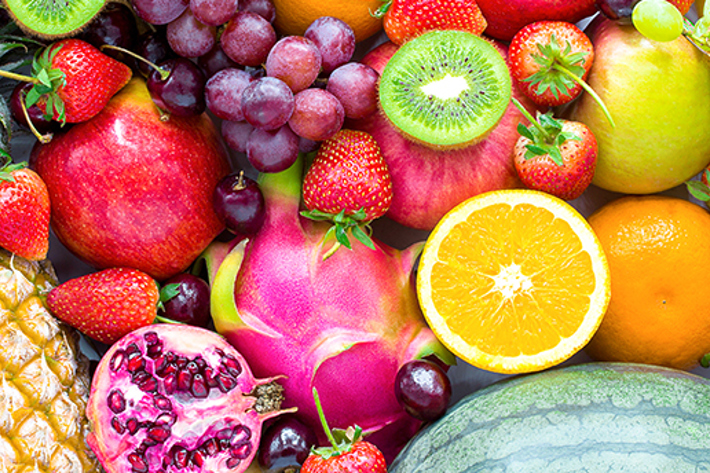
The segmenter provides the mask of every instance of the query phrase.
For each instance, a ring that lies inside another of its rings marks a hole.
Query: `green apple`
[[[583,122],[593,131],[598,143],[598,161],[593,184],[606,190],[632,194],[656,193],[675,187],[704,169],[710,160],[710,60],[684,37],[668,42],[655,42],[647,39],[630,26],[622,26],[609,20],[595,20],[587,31],[595,49],[595,59],[587,81],[604,101],[616,123],[615,129],[610,125],[598,104],[588,94],[584,94],[566,114],[570,119]]]

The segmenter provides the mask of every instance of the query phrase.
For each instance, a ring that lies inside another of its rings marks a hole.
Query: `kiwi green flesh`
[[[26,34],[43,39],[56,39],[73,36],[80,32],[91,20],[103,10],[107,0],[1,0],[10,13],[13,19]]]
[[[481,37],[462,31],[433,31],[422,35],[402,45],[387,63],[380,80],[379,95],[381,108],[391,122],[407,136],[417,141],[437,147],[458,147],[479,141],[498,124],[510,102],[511,96],[511,79],[505,60],[494,46]]]

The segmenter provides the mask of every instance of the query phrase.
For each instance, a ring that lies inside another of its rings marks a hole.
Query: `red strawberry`
[[[594,175],[597,159],[597,142],[591,131],[584,123],[554,119],[551,113],[538,114],[537,121],[525,111],[524,112],[532,124],[529,128],[519,123],[518,130],[521,135],[515,146],[514,159],[516,170],[521,180],[527,187],[549,193],[565,200],[573,200],[580,196],[590,184]],[[523,110],[522,105],[516,101],[516,105]]]
[[[39,175],[26,167],[26,163],[8,164],[0,168],[0,246],[28,260],[41,260],[47,257],[49,242],[50,199],[46,185]]]
[[[304,216],[318,220],[332,220],[336,224],[332,228],[338,242],[348,248],[351,247],[347,236],[348,230],[360,241],[370,247],[375,248],[369,237],[360,226],[384,215],[388,210],[392,200],[392,184],[388,168],[381,154],[378,144],[369,133],[344,129],[323,142],[304,178],[303,189],[304,204],[310,212],[303,212]]]
[[[128,66],[106,55],[87,42],[77,39],[66,39],[49,46],[35,62],[33,66],[33,76],[39,81],[27,95],[27,107],[36,103],[44,113],[61,122],[75,123],[88,120],[100,112],[112,96],[120,90],[132,78],[132,71]]]
[[[374,15],[379,17],[383,15],[383,25],[385,33],[393,43],[400,45],[415,37],[432,30],[460,30],[479,35],[486,29],[487,23],[475,0],[388,0]]]
[[[581,80],[586,79],[594,58],[593,46],[588,37],[574,24],[561,21],[539,21],[526,26],[515,35],[510,43],[508,63],[513,79],[522,92],[539,105],[556,106],[569,102],[580,94],[582,90]]]
[[[50,291],[47,296],[47,306],[56,317],[94,339],[106,344],[111,344],[133,330],[153,323],[156,316],[160,297],[158,285],[150,276],[138,270],[127,268],[110,268],[75,278],[61,284]]]
[[[387,473],[385,458],[379,449],[372,443],[362,440],[362,429],[357,426],[345,430],[335,429],[331,430],[328,425],[321,406],[316,389],[314,387],[313,392],[319,415],[327,436],[331,443],[331,447],[319,447],[312,450],[300,469],[301,473]]]
[[[688,13],[691,7],[695,0],[667,0],[677,8],[684,15]]]

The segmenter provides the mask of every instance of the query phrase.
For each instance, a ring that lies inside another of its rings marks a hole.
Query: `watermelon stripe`
[[[416,436],[389,468],[390,473],[435,472],[508,472],[606,471],[659,472],[710,471],[710,387],[708,380],[681,371],[638,365],[591,363],[507,379],[472,394],[462,400],[443,418]]]

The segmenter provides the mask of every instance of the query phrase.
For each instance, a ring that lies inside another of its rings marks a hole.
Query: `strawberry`
[[[46,300],[48,308],[57,318],[74,327],[88,336],[105,344],[111,344],[133,330],[153,323],[156,317],[160,296],[158,285],[150,276],[138,270],[127,268],[111,268],[72,279],[57,286],[48,293]]]
[[[304,203],[308,211],[301,214],[315,220],[331,220],[335,224],[326,236],[334,232],[338,243],[351,249],[347,234],[349,232],[366,246],[375,249],[367,233],[360,227],[387,213],[392,200],[392,183],[387,165],[374,138],[367,132],[343,129],[323,142],[304,178],[303,189]]]
[[[373,444],[362,439],[362,429],[357,426],[351,427],[346,430],[336,429],[330,429],[324,416],[316,388],[312,389],[320,419],[331,446],[325,447],[313,448],[300,469],[300,473],[387,473],[385,458],[380,450]]]
[[[36,103],[47,116],[61,122],[76,123],[88,120],[100,112],[112,96],[116,94],[132,77],[132,71],[128,66],[106,55],[87,42],[77,39],[66,39],[55,43],[46,48],[33,64],[33,74],[35,85],[27,94],[27,108]]]
[[[580,196],[590,184],[594,175],[597,159],[597,145],[595,137],[589,128],[581,122],[554,119],[551,113],[541,114],[535,120],[516,99],[512,99],[533,124],[529,128],[519,123],[518,130],[521,136],[518,140],[514,149],[514,164],[521,181],[529,188],[546,192],[565,200],[573,200]]]
[[[586,79],[594,59],[594,51],[590,39],[574,24],[561,21],[538,21],[525,26],[514,36],[510,44],[508,62],[513,80],[524,94],[540,106],[557,106],[569,102],[582,92],[582,81]]]
[[[29,260],[41,260],[47,257],[49,243],[50,199],[46,185],[39,175],[27,168],[25,162],[13,164],[8,161],[0,170],[0,245],[9,251]]]
[[[389,0],[375,12],[375,16],[383,18],[383,27],[387,36],[393,43],[400,45],[417,36],[432,30],[459,30],[466,31],[480,36],[488,25],[475,0]]]

